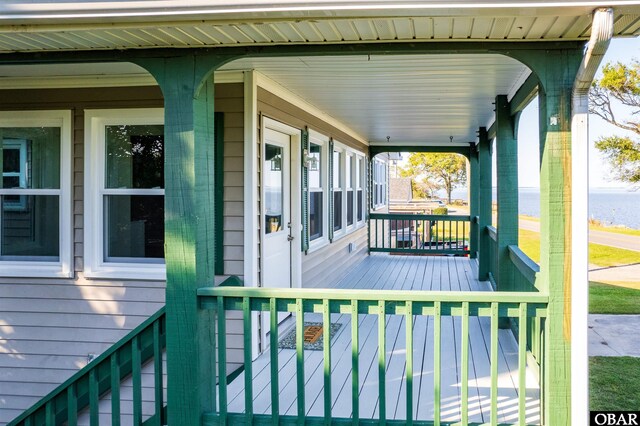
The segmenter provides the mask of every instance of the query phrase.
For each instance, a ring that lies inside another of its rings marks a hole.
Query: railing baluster
[[[272,419],[274,426],[279,424],[279,419],[280,415],[279,410],[279,379],[278,375],[279,371],[278,348],[278,320],[277,301],[273,296],[270,300],[270,353],[271,393],[271,405]]]
[[[219,390],[218,399],[219,397],[218,411],[220,418],[220,424],[225,425],[227,421],[227,378],[226,343],[226,314],[223,297],[217,297],[217,318],[218,354],[218,378]]]
[[[244,352],[245,398],[245,406],[246,424],[251,425],[253,421],[253,388],[252,359],[252,321],[249,297],[243,297],[242,305],[243,313]]]
[[[67,389],[67,426],[77,426],[77,392],[75,383],[71,383]],[[117,426],[118,423],[112,422],[113,425]]]
[[[163,376],[162,355],[162,351],[160,327],[160,322],[156,321],[153,325],[153,337],[154,369],[154,399],[156,426],[162,426],[163,398]]]
[[[469,302],[462,302],[462,315],[461,340],[462,338],[461,347],[461,415],[461,422],[464,426],[468,424],[468,375],[469,353]]]
[[[455,237],[456,243],[456,250],[460,250],[459,243],[459,226],[460,222],[456,220],[455,225],[455,233],[456,239]]]
[[[113,425],[119,425],[121,421],[120,394],[120,381],[121,375],[120,371],[119,356],[118,352],[114,352],[110,357],[111,383],[110,382],[111,392],[111,416]]]
[[[378,367],[379,389],[379,424],[386,424],[386,341],[386,305],[384,300],[380,300],[378,303]]]
[[[411,301],[406,301],[406,308],[405,318],[406,330],[406,417],[407,425],[411,426],[413,423],[413,305]]]
[[[441,422],[441,302],[435,300],[434,305],[434,381],[434,426],[440,426]]]
[[[526,423],[526,352],[527,320],[527,302],[522,302],[519,307],[519,327],[518,350],[519,359],[518,363],[519,369],[519,425],[524,426]]]
[[[296,299],[296,349],[297,353],[296,360],[297,392],[297,413],[298,423],[300,424],[304,423],[306,413],[305,410],[305,388],[304,365],[304,322],[303,299]]]
[[[331,334],[330,311],[330,301],[327,299],[323,299],[323,346],[324,368],[324,413],[325,425],[330,425],[332,420],[331,416],[332,412],[331,383]]]
[[[92,369],[89,374],[89,398],[90,426],[99,426],[99,403],[97,371],[96,369]]]
[[[352,421],[353,425],[359,425],[359,359],[358,318],[358,301],[354,299],[351,302],[351,328],[352,350]]]
[[[379,242],[378,232],[379,224],[377,219],[373,219],[375,220],[375,247],[378,248],[379,246]],[[383,240],[382,248],[384,248],[384,242]],[[382,221],[384,227],[384,220],[383,222]]]
[[[452,227],[453,221],[451,220],[448,221],[449,225],[449,247],[451,250],[452,246]]]
[[[141,356],[140,341],[138,336],[135,336],[132,341],[131,349],[132,351],[132,367],[133,401],[133,421],[134,425],[142,425],[141,378]]]
[[[54,407],[54,405],[53,401],[50,401],[46,403],[45,408],[45,422],[46,426],[56,426]]]
[[[491,387],[491,404],[490,412],[491,424],[497,424],[497,420],[498,380],[498,319],[499,306],[497,302],[491,302],[491,343],[490,355]]]

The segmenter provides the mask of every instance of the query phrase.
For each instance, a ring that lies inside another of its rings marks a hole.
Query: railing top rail
[[[519,247],[514,245],[508,246],[509,254],[511,260],[516,267],[522,274],[531,284],[535,284],[536,276],[540,271],[539,265],[526,255]]]
[[[496,302],[501,303],[522,303],[520,302],[543,304],[548,303],[548,295],[538,292],[501,292],[479,291],[419,291],[407,290],[403,291],[389,290],[374,290],[314,289],[258,288],[207,287],[196,290],[199,297],[229,297],[240,298],[244,297],[255,298],[295,299],[345,301],[374,301],[397,302],[403,303],[408,301],[417,302],[455,302],[488,303]]]
[[[495,242],[497,239],[497,230],[495,227],[491,226],[487,226],[487,230],[491,239],[493,239]]]
[[[436,220],[440,221],[444,220],[457,221],[470,221],[471,217],[468,215],[444,215],[422,214],[394,213],[370,213],[369,216],[372,219],[382,219],[405,220]]]

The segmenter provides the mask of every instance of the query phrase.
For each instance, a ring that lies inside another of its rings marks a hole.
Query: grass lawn
[[[589,362],[590,400],[590,410],[618,410],[623,411],[638,410],[640,398],[640,358],[626,357],[590,357]]]
[[[631,228],[611,226],[606,226],[589,223],[589,230],[594,230],[614,233],[619,234],[636,236],[640,236],[640,230]],[[540,222],[540,218],[532,216],[524,215],[519,215],[519,218],[525,220],[536,222]]]
[[[640,252],[611,247],[598,244],[589,243],[589,262],[602,267],[616,266],[640,263]],[[533,260],[538,263],[540,258],[540,234],[536,232],[519,229],[519,248]]]
[[[640,314],[640,290],[612,285],[596,282],[590,282],[589,291],[589,312],[596,314]]]

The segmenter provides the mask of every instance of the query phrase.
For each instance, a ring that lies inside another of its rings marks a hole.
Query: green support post
[[[508,245],[518,245],[518,178],[517,155],[517,138],[515,132],[514,121],[510,113],[511,109],[506,95],[498,95],[495,102],[496,112],[496,157],[497,179],[497,244],[498,268],[496,280],[498,291],[513,291],[512,269],[510,263]]]
[[[469,164],[469,175],[468,179],[469,183],[469,194],[470,220],[470,236],[469,247],[470,251],[469,258],[475,258],[478,256],[479,236],[479,224],[477,219],[479,215],[479,208],[480,186],[479,178],[480,174],[479,165],[479,146],[472,144],[468,158]]]
[[[169,58],[146,58],[137,62],[148,70],[157,80],[163,92],[165,105],[165,239],[166,285],[168,424],[176,426],[188,426],[201,424],[203,414],[216,412],[216,373],[214,327],[215,311],[199,309],[196,291],[200,287],[213,285],[215,270],[215,184],[221,185],[214,177],[214,96],[213,71],[218,65],[214,57],[197,57],[190,53]]]
[[[543,73],[539,73],[541,84],[540,109],[541,135],[540,208],[541,246],[539,282],[540,290],[549,294],[549,302],[544,334],[544,372],[543,419],[545,424],[554,425],[571,424],[571,231],[571,195],[572,191],[571,168],[571,97],[573,83],[581,60],[582,50],[576,49],[548,53],[545,57]]]
[[[482,281],[488,280],[488,276],[491,268],[489,255],[491,242],[487,227],[492,224],[492,142],[489,138],[487,130],[484,126],[479,129],[478,160],[478,210],[479,221],[478,225],[479,237],[479,244],[478,248],[479,256],[479,275],[478,279]]]

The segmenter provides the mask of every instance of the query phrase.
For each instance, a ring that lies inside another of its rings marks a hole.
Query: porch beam
[[[572,232],[571,213],[572,181],[571,122],[572,115],[571,96],[573,84],[582,56],[582,49],[552,52],[547,53],[545,72],[540,75],[540,142],[541,160],[540,183],[540,213],[541,243],[539,289],[549,294],[549,315],[545,323],[544,364],[544,395],[543,420],[545,424],[571,424],[571,337],[572,271]]]
[[[513,116],[523,111],[526,107],[536,96],[538,92],[538,85],[539,83],[538,78],[533,72],[517,91],[510,101],[510,114]]]
[[[199,309],[196,291],[200,287],[213,285],[215,270],[215,184],[214,165],[215,152],[214,147],[214,87],[212,75],[217,63],[208,61],[203,61],[187,53],[179,57],[155,59],[143,59],[135,61],[148,70],[157,80],[163,92],[165,105],[165,228],[166,298],[167,336],[167,385],[168,424],[179,426],[200,424],[203,413],[216,412],[216,370],[214,328],[215,311]]]
[[[492,225],[492,142],[485,127],[480,127],[478,134],[479,141],[478,148],[478,210],[477,210],[479,218],[478,229],[479,236],[478,255],[479,266],[478,271],[478,280],[483,281],[488,280],[488,276],[491,268],[489,255],[491,240],[487,227]]]
[[[514,131],[515,127],[510,113],[511,108],[506,95],[498,95],[496,99],[496,134],[497,200],[498,211],[497,216],[497,245],[498,267],[496,283],[498,291],[503,291],[512,289],[511,283],[512,279],[509,261],[509,245],[518,245],[518,182],[517,151],[517,139]]]
[[[475,143],[469,143],[468,145],[462,146],[445,146],[423,145],[369,145],[369,155],[372,159],[376,155],[381,153],[400,152],[417,152],[440,153],[456,153],[464,156],[468,158],[472,155],[471,153],[475,148]]]

